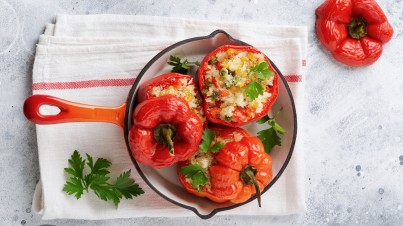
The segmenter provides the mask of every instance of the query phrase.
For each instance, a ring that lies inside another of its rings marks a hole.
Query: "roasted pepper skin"
[[[242,119],[246,118],[246,115],[242,108],[238,108],[234,113],[234,117],[241,119],[237,122],[223,120],[214,116],[213,109],[209,107],[205,100],[203,104],[204,112],[207,118],[210,122],[227,126],[232,127],[238,127],[249,123],[257,120],[263,117],[268,114],[269,110],[276,100],[279,92],[278,83],[279,76],[277,72],[271,64],[268,58],[264,55],[265,60],[268,64],[268,67],[274,72],[273,86],[266,87],[266,91],[272,94],[267,100],[263,108],[262,112],[255,115],[254,117],[244,121]],[[263,53],[251,46],[244,46],[226,45],[217,48],[208,54],[202,61],[199,68],[197,73],[199,85],[200,90],[205,90],[206,84],[204,77],[205,72],[209,70],[207,68],[210,60],[214,56],[219,52],[226,51],[229,49],[233,49],[241,51],[245,51],[255,53]],[[207,94],[202,94],[205,99]],[[219,69],[219,62],[217,66]]]
[[[375,0],[327,0],[316,9],[316,32],[320,41],[331,53],[336,60],[349,66],[356,67],[369,65],[375,62],[381,56],[383,48],[383,44],[389,41],[393,35],[393,29],[382,10]]]
[[[167,96],[158,97],[144,101],[136,106],[133,116],[133,125],[129,133],[129,143],[133,156],[138,162],[155,168],[159,168],[169,166],[179,161],[184,161],[193,155],[197,150],[201,139],[203,128],[201,121],[190,109],[186,101],[173,95],[165,95]],[[162,125],[171,124],[175,129],[174,134],[171,138],[173,141],[173,152],[172,154],[166,144],[158,142],[155,136],[155,129]]]
[[[209,190],[205,185],[201,191],[197,191],[191,184],[187,182],[185,176],[180,173],[180,168],[189,164],[188,162],[179,162],[177,167],[180,182],[188,192],[200,197],[205,197],[215,202],[221,203],[229,201],[233,203],[241,203],[246,201],[257,192],[253,184],[246,184],[240,179],[242,170],[249,166],[254,167],[257,171],[255,176],[261,192],[267,184],[268,185],[272,178],[272,159],[264,150],[263,143],[256,137],[251,135],[241,128],[233,128],[215,125],[210,128],[215,134],[224,138],[233,138],[233,131],[240,134],[244,137],[239,141],[229,141],[215,156],[215,163],[208,168],[210,176],[211,189]]]

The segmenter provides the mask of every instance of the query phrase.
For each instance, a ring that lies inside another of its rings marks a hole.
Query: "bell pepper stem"
[[[362,18],[353,18],[348,25],[349,36],[355,39],[359,39],[366,36],[367,34],[367,22]]]
[[[259,207],[261,207],[261,193],[260,188],[258,182],[256,178],[257,171],[254,167],[247,165],[249,166],[244,167],[240,173],[240,177],[243,183],[251,185],[253,184],[254,185],[256,190],[256,194],[258,202]]]
[[[168,148],[170,155],[174,155],[174,143],[173,141],[175,137],[176,133],[176,129],[174,125],[172,124],[167,123],[163,124],[160,124],[156,127],[154,128],[153,133],[154,137],[158,143],[164,144]]]

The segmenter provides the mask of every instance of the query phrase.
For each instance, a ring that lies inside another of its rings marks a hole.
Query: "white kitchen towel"
[[[178,41],[191,37],[208,35],[216,29],[223,29],[235,38],[245,41],[262,50],[272,59],[288,81],[296,102],[300,122],[302,119],[299,105],[303,102],[303,85],[305,68],[307,32],[305,27],[272,26],[242,23],[203,21],[161,17],[108,15],[78,16],[58,15],[55,25],[48,25],[45,34],[41,36],[37,48],[33,72],[33,94],[47,94],[72,101],[104,106],[117,106],[125,102],[129,90],[136,76],[147,62],[161,50]],[[162,198],[149,188],[137,173],[128,155],[123,136],[122,129],[115,125],[104,123],[68,123],[55,125],[37,126],[37,133],[41,181],[38,185],[35,194],[33,205],[36,211],[43,214],[43,219],[69,218],[78,219],[100,219],[142,217],[171,217],[194,216],[193,212],[174,205]],[[132,175],[136,181],[145,190],[145,194],[132,200],[123,200],[117,209],[109,203],[99,200],[91,193],[86,194],[79,200],[60,191],[67,178],[62,168],[67,167],[67,160],[74,150],[109,159],[112,163],[111,173],[115,176],[127,169],[132,169]],[[293,156],[287,168],[279,180],[264,196],[264,202],[271,204],[258,208],[253,202],[235,209],[218,213],[225,215],[281,215],[301,213],[305,210],[305,195],[304,152],[301,133],[301,123],[299,125],[299,133]]]

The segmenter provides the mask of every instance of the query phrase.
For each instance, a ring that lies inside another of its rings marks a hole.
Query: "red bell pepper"
[[[179,161],[184,161],[193,155],[197,150],[201,139],[203,128],[202,124],[198,116],[193,113],[190,109],[187,102],[181,98],[171,95],[158,97],[144,101],[137,105],[134,111],[133,118],[133,126],[129,132],[129,143],[133,156],[138,162],[152,167],[159,168],[169,166]]]
[[[207,55],[202,61],[197,73],[200,89],[204,98],[204,102],[203,106],[207,119],[211,122],[232,127],[237,127],[259,119],[266,115],[275,101],[278,95],[278,75],[276,71],[272,66],[268,58],[260,51],[250,46],[237,46],[225,45],[216,49]]]
[[[323,4],[316,9],[316,32],[318,37],[321,42],[332,54],[336,60],[350,66],[363,66],[372,64],[381,56],[383,48],[383,44],[389,41],[393,35],[393,29],[389,23],[384,13],[375,0],[326,0]]]
[[[188,103],[191,109],[194,113],[198,115],[202,122],[206,125],[207,123],[204,113],[202,105],[203,101],[196,85],[195,80],[191,76],[177,73],[168,73],[155,77],[147,81],[140,86],[138,92],[138,100],[139,102],[160,96],[171,94],[185,99]]]
[[[207,153],[205,153],[199,150],[194,156],[187,161],[178,163],[178,173],[180,182],[188,192],[200,197],[206,197],[215,202],[224,202],[229,201],[233,203],[240,203],[249,199],[253,195],[256,193],[260,207],[261,203],[260,195],[265,186],[268,185],[272,178],[272,159],[264,150],[262,142],[256,137],[251,135],[241,128],[232,128],[220,126],[214,126],[210,128],[215,134],[215,138]],[[188,173],[183,174],[192,167],[201,171],[206,175],[207,181],[203,184],[195,186],[193,180],[200,179],[199,172]],[[217,143],[221,143],[222,148],[218,151],[212,152]],[[198,178],[191,178],[194,174]]]

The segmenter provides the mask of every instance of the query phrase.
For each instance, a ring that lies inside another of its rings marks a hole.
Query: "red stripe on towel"
[[[125,78],[123,79],[116,79],[94,80],[79,81],[65,82],[43,82],[33,83],[32,88],[32,90],[44,90],[65,89],[78,89],[85,88],[98,87],[119,86],[130,86],[134,83],[135,79],[136,78]]]
[[[302,76],[300,75],[286,75],[284,76],[287,82],[302,82]]]
[[[125,78],[123,79],[116,79],[94,80],[79,81],[65,82],[40,82],[32,84],[32,90],[50,90],[71,89],[77,89],[97,87],[107,87],[126,86],[130,86],[134,84],[135,78]],[[302,75],[285,75],[286,82],[302,82]]]

